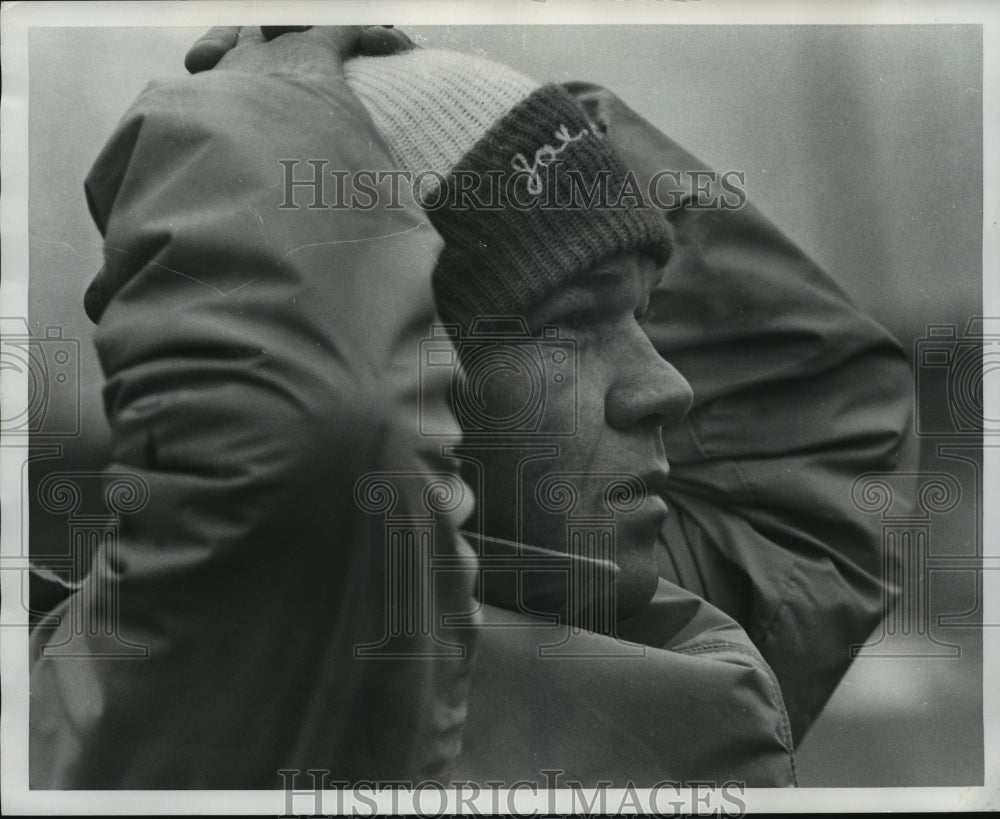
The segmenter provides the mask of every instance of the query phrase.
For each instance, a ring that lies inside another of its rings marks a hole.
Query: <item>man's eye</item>
[[[586,328],[588,325],[593,323],[593,319],[584,311],[573,311],[561,316],[558,322],[560,326],[570,330],[578,330]]]

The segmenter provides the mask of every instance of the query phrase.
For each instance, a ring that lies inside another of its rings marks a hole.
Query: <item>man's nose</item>
[[[632,351],[607,395],[605,405],[606,421],[614,428],[624,431],[640,426],[669,427],[681,421],[687,414],[693,404],[693,391],[685,377],[659,354],[648,339],[644,335]]]

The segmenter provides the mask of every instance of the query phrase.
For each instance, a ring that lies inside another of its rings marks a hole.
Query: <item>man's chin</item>
[[[620,555],[618,560],[619,572],[616,582],[616,615],[621,619],[629,617],[647,605],[655,593],[659,579],[654,556],[651,550],[632,550]]]

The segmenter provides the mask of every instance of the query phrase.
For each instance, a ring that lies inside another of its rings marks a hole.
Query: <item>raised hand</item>
[[[254,27],[218,26],[212,28],[192,45],[185,58],[185,66],[192,75],[215,68],[271,73],[287,71],[338,75],[343,61],[356,54],[375,56],[387,55],[415,48],[414,44],[406,34],[388,26],[330,26],[322,27],[300,26],[276,26]]]

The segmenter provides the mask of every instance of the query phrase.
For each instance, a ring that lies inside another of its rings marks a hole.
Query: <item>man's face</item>
[[[531,398],[523,369],[517,363],[478,370],[469,349],[462,357],[471,391],[491,417],[516,419],[530,400],[542,399],[545,408],[533,418],[533,434],[496,438],[489,445],[473,446],[482,469],[479,478],[483,534],[560,551],[568,550],[571,535],[577,538],[589,531],[614,531],[612,559],[620,565],[618,599],[649,595],[657,582],[653,547],[668,510],[659,493],[669,470],[660,430],[681,420],[690,408],[693,396],[688,382],[656,352],[640,321],[660,274],[652,259],[633,253],[602,264],[537,304],[525,318],[536,343],[532,347],[542,361],[538,394]]]

